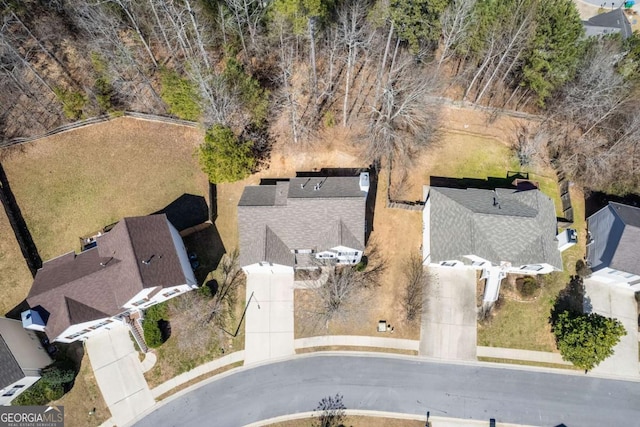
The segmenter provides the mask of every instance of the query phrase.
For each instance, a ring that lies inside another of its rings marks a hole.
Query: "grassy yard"
[[[95,378],[88,356],[85,355],[81,361],[81,367],[79,372],[75,379],[74,387],[60,399],[50,404],[55,405],[63,405],[65,413],[65,425],[70,426],[98,426],[111,417],[111,415],[98,387]]]
[[[206,177],[200,171],[193,153],[202,136],[202,132],[193,128],[124,118],[63,133],[3,151],[3,165],[18,203],[43,261],[79,248],[79,237],[95,231],[126,216],[145,215],[158,211],[183,194],[207,195]],[[25,298],[31,285],[31,279],[4,213],[0,214],[0,233],[8,238],[0,240],[0,273],[3,298],[0,307],[5,313]]]
[[[544,351],[557,352],[554,336],[552,334],[548,320],[552,306],[559,291],[565,287],[569,280],[570,275],[575,273],[576,261],[583,258],[585,251],[585,242],[586,238],[584,212],[584,197],[578,189],[571,188],[570,193],[574,211],[574,226],[579,232],[579,243],[563,253],[564,271],[550,274],[545,278],[541,293],[535,303],[504,300],[489,321],[478,326],[478,345]]]

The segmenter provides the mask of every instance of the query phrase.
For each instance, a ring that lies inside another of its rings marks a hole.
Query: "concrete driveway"
[[[638,346],[638,320],[637,305],[634,297],[634,293],[631,289],[617,285],[603,283],[593,279],[585,279],[585,308],[589,311],[597,313],[607,317],[617,318],[624,326],[627,332],[621,339],[614,349],[614,354],[593,369],[593,373],[616,376],[639,377]]]
[[[129,335],[129,328],[123,325],[119,325],[109,330],[88,339],[85,344],[86,349],[99,387],[112,416],[110,423],[119,426],[124,426],[156,403],[150,391],[142,372],[142,366]]]
[[[294,287],[294,277],[292,272],[282,272],[267,270],[263,272],[252,272],[247,275],[247,283],[246,292],[248,304],[245,321],[245,364],[255,363],[295,354],[294,345],[294,313],[293,309]]]
[[[422,318],[420,348],[419,354],[423,356],[451,360],[476,360],[477,327],[476,306],[476,273],[473,269],[436,266],[430,266],[431,283],[428,288]]]

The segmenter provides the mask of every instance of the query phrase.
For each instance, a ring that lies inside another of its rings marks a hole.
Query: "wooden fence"
[[[199,123],[168,117],[132,111],[126,111],[121,115],[103,115],[78,121],[60,126],[43,134],[31,137],[25,137],[13,138],[8,140],[0,141],[0,148],[4,148],[34,141],[43,138],[71,130],[76,129],[95,124],[112,120],[123,116],[150,121],[154,121],[172,124],[194,127],[199,126]]]

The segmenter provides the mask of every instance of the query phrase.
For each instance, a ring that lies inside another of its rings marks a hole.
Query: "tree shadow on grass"
[[[567,311],[573,316],[581,315],[585,312],[585,308],[591,309],[591,303],[589,299],[585,299],[585,289],[583,279],[582,277],[576,275],[571,277],[570,281],[565,288],[560,291],[551,310],[549,321],[551,325],[554,325],[561,314]]]

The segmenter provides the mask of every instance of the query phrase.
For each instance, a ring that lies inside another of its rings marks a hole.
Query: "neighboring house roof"
[[[187,283],[165,214],[142,217],[126,218],[116,224],[111,231],[97,238],[97,246],[78,254],[71,252],[46,262],[37,273],[27,299],[29,306],[33,308],[42,307],[46,312],[43,318],[48,317],[45,330],[50,339],[54,339],[71,325],[113,316],[123,311],[122,306],[144,288],[176,286]]]
[[[333,177],[299,177],[277,182],[273,185],[246,186],[238,206],[238,216],[240,240],[240,265],[245,266],[264,261],[282,265],[292,266],[299,265],[292,250],[301,249],[310,249],[319,252],[339,246],[343,246],[358,250],[364,250],[365,242],[365,211],[367,192],[360,189],[358,176],[337,176]]]
[[[599,14],[590,18],[586,21],[583,21],[586,37],[605,35],[619,33],[623,39],[629,38],[632,34],[632,30],[628,20],[622,8],[618,8],[608,12]]]
[[[0,336],[0,389],[2,389],[25,377],[25,375],[2,336]]]
[[[607,267],[617,270],[640,275],[640,208],[630,206],[610,201],[608,205],[588,218],[588,229],[592,240],[587,247],[587,259],[594,271]]]
[[[492,190],[431,187],[430,192],[431,214],[430,212],[431,254],[433,262],[452,260],[459,260],[468,255],[475,255],[498,265],[502,262],[509,262],[514,266],[545,263],[562,270],[562,261],[556,239],[557,226],[554,202],[538,190],[496,189]]]

